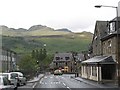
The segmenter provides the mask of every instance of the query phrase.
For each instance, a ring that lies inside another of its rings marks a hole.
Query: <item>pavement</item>
[[[36,87],[34,86],[36,86],[38,81],[45,76],[43,75],[45,74],[39,74],[39,75],[28,81],[29,86],[31,82],[32,83],[31,87],[34,88]]]
[[[23,86],[18,87],[18,90],[24,89],[24,88],[29,90],[33,90],[34,87],[35,89],[36,84],[37,86],[38,81],[44,77],[44,74],[39,74],[38,77],[34,77],[34,78],[28,81],[27,80],[27,84]]]
[[[112,83],[99,83],[96,81],[91,80],[82,78],[80,77],[70,77],[73,78],[78,81],[83,82],[87,84],[95,86],[97,88],[118,88],[118,86],[116,84]]]
[[[39,81],[41,77],[42,78],[44,75],[45,74],[39,74],[38,76],[34,77],[35,78],[28,80],[30,81],[26,81],[29,83],[33,83]]]

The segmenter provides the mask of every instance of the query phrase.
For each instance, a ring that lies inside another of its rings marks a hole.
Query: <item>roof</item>
[[[96,21],[95,30],[94,34],[95,33],[97,29],[99,33],[100,34],[100,38],[104,37],[107,33],[107,29],[108,21]]]
[[[72,53],[56,53],[54,57],[54,60],[53,61],[71,61],[73,58],[73,57]],[[60,57],[60,59],[58,60],[56,60],[56,57]],[[67,60],[66,59],[66,57],[69,57],[69,59]]]
[[[103,41],[107,40],[113,37],[116,37],[117,35],[117,31],[115,31],[112,33],[107,35],[100,39]],[[118,34],[120,37],[120,28]]]
[[[82,62],[82,63],[91,64],[98,64],[96,63],[103,64],[113,64],[117,63],[113,60],[112,56],[96,56],[94,57],[89,59]]]
[[[100,39],[103,37],[107,35],[107,29],[108,21],[96,21],[94,32],[92,43],[95,41],[96,41],[95,37],[96,38],[97,35],[97,38],[98,38],[100,38],[98,39],[97,40],[99,43],[99,40]]]
[[[85,60],[84,54],[79,53],[78,55],[77,53],[76,59],[77,57],[77,61],[81,61]]]

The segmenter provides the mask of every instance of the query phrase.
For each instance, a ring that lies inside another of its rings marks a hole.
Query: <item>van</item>
[[[17,80],[15,75],[11,73],[0,73],[1,76],[3,76],[7,77],[11,84],[13,84],[17,89]]]
[[[14,75],[17,80],[17,86],[24,85],[26,85],[27,81],[26,77],[24,77],[23,73],[19,72],[10,72],[11,74],[15,74]]]

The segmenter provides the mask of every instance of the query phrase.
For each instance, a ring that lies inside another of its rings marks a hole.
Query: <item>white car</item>
[[[0,73],[0,75],[7,77],[11,84],[13,84],[17,89],[17,80],[15,74],[9,73]]]
[[[54,75],[62,75],[63,74],[61,70],[55,70],[54,73]]]
[[[3,76],[0,76],[0,90],[14,90],[15,88],[15,86],[10,84],[10,82],[7,77]]]
[[[17,86],[24,85],[26,85],[27,82],[26,77],[25,78],[21,72],[10,72],[11,74],[15,74],[14,75],[17,80]]]

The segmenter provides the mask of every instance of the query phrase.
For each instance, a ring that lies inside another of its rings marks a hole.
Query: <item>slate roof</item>
[[[73,60],[73,56],[72,53],[56,53],[54,57],[53,61],[59,61],[57,62],[61,61],[70,61]],[[56,60],[56,57],[60,57],[60,59],[58,60]],[[69,57],[69,59],[67,60],[66,59],[65,57]]]
[[[78,55],[77,53],[77,61],[84,61],[85,59],[84,54],[79,53]]]
[[[108,21],[96,21],[95,30],[94,34],[96,31],[96,29],[99,33],[99,37],[101,38],[105,36],[106,34],[107,36],[107,29]]]
[[[89,59],[82,62],[83,64],[87,63],[85,64],[98,64],[96,63],[103,64],[113,64],[117,63],[113,60],[112,56],[96,56],[94,57]]]

